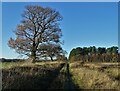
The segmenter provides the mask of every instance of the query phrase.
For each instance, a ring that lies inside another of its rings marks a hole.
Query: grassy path
[[[75,85],[71,77],[73,75],[70,73],[70,69],[69,62],[66,66],[66,70],[67,82],[67,89],[69,89],[74,90],[79,88],[80,89],[77,85]]]
[[[72,74],[70,73],[70,69],[69,64],[66,63],[62,69],[60,71],[59,75],[55,78],[51,84],[50,88],[48,89],[62,89],[64,91],[65,90],[66,91],[78,89],[78,86],[75,84],[74,83],[72,79]]]
[[[62,63],[58,69],[57,69],[52,73],[53,75],[49,81],[48,84],[49,82],[48,86],[45,87],[49,90],[50,87],[51,89],[51,83],[53,83],[56,78],[60,75],[60,71],[65,65],[65,63],[63,63],[63,65]],[[50,77],[52,75],[47,76]]]
[[[112,79],[114,77],[114,78],[116,77],[118,78],[119,76],[117,72],[117,68],[111,68],[107,69],[107,68],[102,71],[97,68],[93,67],[91,69],[91,65],[90,67],[83,66],[77,63],[63,63],[65,62],[59,63],[47,63],[43,62],[45,63],[27,64],[23,64],[21,63],[16,66],[14,65],[18,63],[13,63],[13,67],[11,62],[9,66],[9,64],[5,63],[3,67],[7,67],[4,69],[2,69],[3,74],[2,78],[3,82],[2,81],[3,89],[43,89],[47,90],[52,89],[61,89],[65,91],[73,90],[77,89],[81,90],[82,89],[94,89],[99,88],[97,89],[105,88],[114,89],[118,88],[119,90],[118,84],[119,86],[119,81],[115,79],[116,80]],[[112,76],[112,78],[111,77],[109,76]]]

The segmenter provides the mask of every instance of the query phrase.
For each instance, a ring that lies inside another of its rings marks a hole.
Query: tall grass
[[[108,68],[104,70],[106,73],[109,73],[107,74],[113,77],[118,80],[120,80],[120,69],[118,68]]]
[[[50,85],[53,81],[59,74],[59,72],[63,66],[63,63],[53,63],[49,64],[51,63],[48,64],[40,65],[40,63],[38,64],[31,64],[33,65],[25,63],[23,64],[19,64],[15,66],[13,63],[13,65],[11,64],[12,66],[7,66],[10,67],[9,69],[7,68],[2,69],[2,74],[3,76],[2,81],[3,81],[2,83],[3,89],[46,89],[50,88]],[[6,64],[9,65],[10,65],[10,64]]]
[[[1,66],[0,64],[0,69],[9,69],[16,66],[19,66],[25,63],[23,62],[0,62]]]
[[[120,88],[120,86],[119,81],[115,80],[114,80],[107,75],[107,74],[103,72],[99,72],[98,70],[91,69],[83,67],[76,67],[76,68],[74,67],[69,68],[71,69],[71,74],[73,75],[72,78],[74,80],[75,84],[80,85],[78,86],[82,89],[115,89],[119,90]]]
[[[63,63],[65,62],[54,61],[56,62],[47,61],[49,62],[37,62],[33,64],[34,63],[27,62],[23,61],[25,62],[21,61],[23,62],[0,62],[0,69],[9,69],[15,67],[24,66],[28,66],[32,67],[30,66],[43,65],[49,65],[49,66],[53,64],[58,64]]]
[[[73,88],[86,89],[120,89],[119,84],[120,86],[120,80],[119,80],[116,78],[120,77],[120,73],[117,73],[120,71],[117,67],[115,68],[103,68],[103,71],[98,70],[100,69],[105,66],[106,66],[107,63],[101,64],[103,63],[98,64],[92,63],[86,63],[82,65],[81,64],[80,62],[76,62],[70,63],[69,62],[70,66],[67,70],[67,65],[63,66],[61,65],[65,63],[64,62],[60,62],[54,61],[56,62],[37,62],[33,64],[32,63],[22,62],[9,62],[5,63],[4,61],[2,68],[3,74],[3,81],[2,86],[3,84],[3,89],[42,89],[46,88],[47,89],[69,89]],[[69,73],[68,71],[69,68]],[[111,79],[114,78],[116,79]]]

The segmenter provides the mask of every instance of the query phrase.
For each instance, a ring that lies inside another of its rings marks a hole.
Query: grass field
[[[2,63],[1,70],[2,68],[2,78],[3,82],[2,83],[3,89],[48,89],[46,90],[53,89],[115,89],[119,90],[120,88],[120,70],[119,68],[120,64],[118,63],[86,63],[82,65],[81,64],[80,62],[73,62],[68,64],[64,62],[60,62],[54,61],[56,62],[38,62],[34,64],[25,62],[6,62]]]
[[[15,62],[11,63],[7,62],[8,63],[3,63],[2,66],[2,77],[3,75],[2,79],[3,81],[2,83],[3,89],[44,89],[48,88],[46,89],[52,88],[51,85],[53,83],[60,73],[60,71],[63,67],[66,64],[62,62],[39,62],[34,64],[17,62],[19,63]]]
[[[82,89],[115,89],[119,90],[120,88],[120,79],[119,81],[120,75],[120,69],[118,67],[118,63],[113,63],[115,64],[111,63],[112,64],[108,63],[109,64],[105,63],[100,63],[96,64],[90,63],[92,64],[88,63],[87,63],[80,67],[80,64],[78,63],[72,63],[70,66],[71,72],[73,76],[72,79],[74,80],[75,84],[80,85],[78,86]]]

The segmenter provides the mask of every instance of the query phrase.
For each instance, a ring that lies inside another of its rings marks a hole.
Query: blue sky
[[[1,47],[2,42],[2,3],[0,1],[0,58],[2,55],[2,50],[1,52],[2,46]]]
[[[97,47],[99,46],[102,47],[110,47],[114,45],[118,45],[118,8],[117,3],[113,2],[111,3],[107,3],[103,2],[103,3],[98,2],[94,3],[92,2],[86,3],[88,2],[82,3],[84,2],[76,3],[64,3],[66,2],[60,3],[62,2],[56,3],[41,3],[43,2],[37,3],[39,2],[33,3],[24,3],[26,2],[20,3],[21,2],[17,3],[2,3],[2,57],[9,58],[17,58],[18,56],[18,55],[14,50],[9,48],[7,44],[8,41],[10,37],[11,37],[15,38],[15,34],[12,32],[16,29],[16,25],[19,24],[22,19],[21,14],[23,13],[25,5],[40,5],[46,7],[46,6],[55,9],[60,12],[60,13],[63,17],[63,19],[60,23],[60,26],[62,30],[63,36],[60,40],[64,40],[65,44],[64,42],[63,49],[64,49],[69,53],[73,47],[74,48],[80,46],[80,47],[87,46],[93,46],[93,45]]]

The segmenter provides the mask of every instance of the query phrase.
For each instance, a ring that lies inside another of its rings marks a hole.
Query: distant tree
[[[75,49],[75,54],[76,56],[80,56],[85,55],[85,53],[84,48],[78,47]],[[87,51],[87,50],[86,49],[86,51]]]
[[[97,48],[94,46],[90,46],[89,48],[88,46],[89,54],[96,54],[97,52]]]
[[[104,48],[100,47],[98,49],[98,54],[101,54],[106,53],[106,48],[102,47]]]
[[[74,56],[76,55],[76,51],[75,53],[76,49],[73,48],[70,52],[69,56],[69,60]]]
[[[83,50],[81,47],[76,47],[78,48],[73,48],[70,53],[69,56],[69,61],[74,55],[74,57],[79,55],[84,55]],[[75,59],[76,58],[74,58],[74,59]]]
[[[75,50],[75,55],[83,55],[83,49],[81,47],[77,47]]]
[[[118,47],[112,46],[114,47],[111,47],[112,54],[118,54]]]
[[[28,56],[32,59],[31,62],[35,62],[36,61],[36,57],[38,49],[39,46],[43,43],[53,42],[56,43],[60,43],[60,39],[62,35],[61,29],[60,29],[58,21],[60,21],[62,18],[58,11],[52,9],[48,7],[35,6],[27,5],[24,12],[22,15],[23,19],[20,24],[17,25],[17,28],[15,32],[16,36],[16,39],[10,38],[10,40],[8,42],[9,47],[10,47],[16,50],[18,53],[27,55]]]
[[[70,53],[69,58],[70,59],[73,61],[73,60],[76,61],[92,62],[98,61],[105,62],[105,61],[110,62],[110,61],[114,62],[119,60],[118,47],[114,46],[108,48],[102,47],[100,47],[96,48],[95,46],[92,46],[88,47],[82,47],[84,48],[79,47],[72,49]]]
[[[90,56],[92,53],[92,47],[91,46],[89,47],[88,48]]]
[[[118,62],[120,62],[120,52],[118,55]]]
[[[91,53],[92,51],[92,54],[96,54],[97,51],[95,46],[93,46],[92,49]]]
[[[89,51],[90,50],[86,47],[83,47],[83,55],[88,55]]]
[[[112,54],[112,49],[111,48],[107,48],[106,51],[107,54]]]
[[[50,57],[51,61],[55,61],[54,60],[53,58],[56,57],[56,59],[60,57],[61,57],[65,56],[66,52],[66,50],[65,52],[59,44],[41,44],[38,49],[38,54],[37,52],[38,56],[42,57],[40,56],[45,57]]]

